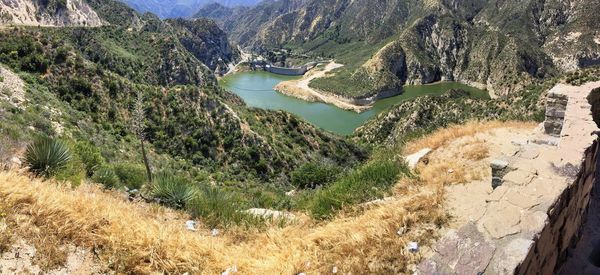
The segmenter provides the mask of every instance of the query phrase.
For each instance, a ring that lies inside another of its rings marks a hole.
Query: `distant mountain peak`
[[[156,14],[162,18],[170,18],[189,17],[195,14],[200,9],[209,4],[218,4],[226,7],[245,6],[253,6],[262,1],[263,0],[121,0],[139,12],[151,12]]]

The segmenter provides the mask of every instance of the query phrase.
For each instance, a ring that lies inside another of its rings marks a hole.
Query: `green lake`
[[[226,89],[238,95],[251,107],[276,110],[284,110],[297,115],[309,122],[323,129],[342,135],[348,135],[369,119],[396,104],[405,100],[424,95],[438,95],[450,89],[462,89],[470,92],[473,96],[482,97],[488,97],[487,92],[456,82],[443,82],[427,85],[405,86],[403,94],[377,101],[371,109],[360,114],[355,112],[344,110],[329,104],[308,102],[276,92],[273,88],[279,83],[287,80],[298,79],[298,77],[283,76],[265,72],[244,72],[228,76],[220,80],[220,85]]]

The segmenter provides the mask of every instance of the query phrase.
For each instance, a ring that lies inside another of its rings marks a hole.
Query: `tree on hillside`
[[[145,148],[144,142],[145,138],[145,134],[146,120],[145,113],[142,96],[140,92],[137,92],[136,99],[131,117],[131,130],[136,136],[140,140],[140,144],[144,163],[146,170],[148,181],[150,184],[152,181],[152,174],[148,157]]]

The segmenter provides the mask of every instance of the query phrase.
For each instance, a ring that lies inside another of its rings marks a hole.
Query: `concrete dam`
[[[300,76],[305,74],[305,73],[313,68],[319,64],[324,62],[311,62],[299,67],[290,67],[292,68],[274,66],[269,64],[265,65],[265,71],[267,71],[275,74],[291,76]]]

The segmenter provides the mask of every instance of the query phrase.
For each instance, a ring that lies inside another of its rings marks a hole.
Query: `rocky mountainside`
[[[203,19],[190,20],[176,19],[166,21],[174,30],[182,45],[199,60],[201,61],[216,73],[221,75],[226,73],[230,70],[228,64],[236,63],[239,58],[239,52],[231,46],[225,33],[218,27],[214,21]]]
[[[300,8],[305,4],[306,0],[283,0],[279,1],[273,0],[268,0],[258,4],[257,6],[251,8],[237,9],[228,8],[222,5],[216,4],[208,5],[195,14],[195,17],[206,17],[220,22],[226,32],[233,41],[244,46],[252,44],[259,36],[259,32],[264,32],[268,22],[279,16],[286,15]],[[286,33],[281,32],[280,35],[285,36]]]
[[[344,59],[340,49],[349,48],[348,52],[359,51],[365,47],[373,47],[372,51],[352,61],[357,66],[346,66],[344,76],[352,76],[344,81],[353,85],[345,85],[339,79],[317,85],[324,90],[341,94],[352,86],[359,87],[355,94],[370,96],[384,91],[399,90],[402,84],[420,84],[443,80],[457,80],[504,94],[517,90],[530,80],[555,74],[560,71],[571,70],[600,63],[600,35],[598,31],[600,8],[599,0],[538,0],[516,1],[431,0],[427,1],[307,0],[284,0],[267,2],[245,11],[233,19],[226,16],[224,26],[233,41],[247,47],[289,47],[317,55],[324,55]]]
[[[135,139],[130,129],[132,108],[138,99],[143,102],[147,123],[145,135],[160,168],[178,167],[187,171],[200,170],[239,180],[260,179],[265,181],[286,180],[292,170],[305,161],[326,159],[343,165],[350,165],[365,157],[364,151],[346,140],[330,135],[287,113],[248,109],[238,97],[218,87],[213,70],[223,70],[227,62],[233,62],[238,55],[230,46],[224,33],[210,20],[162,20],[151,14],[140,15],[120,3],[103,0],[90,0],[89,4],[107,25],[100,28],[79,27],[71,28],[44,28],[32,27],[0,28],[0,63],[9,70],[25,77],[26,93],[23,100],[31,103],[23,105],[20,111],[0,101],[0,139],[13,127],[20,133],[12,136],[30,137],[34,134],[66,138],[75,142],[90,142],[96,145],[111,163],[136,158]]]
[[[192,15],[197,11],[206,5],[214,3],[218,3],[224,6],[230,7],[241,6],[254,6],[262,0],[182,0],[122,0],[140,13],[151,12],[156,14],[162,18],[175,18],[188,17]]]
[[[101,26],[104,22],[92,8],[83,0],[74,0],[68,1],[62,0],[2,0],[0,3],[0,24],[7,24],[45,26]]]
[[[163,44],[164,50],[167,55],[148,60],[148,64],[155,64],[154,69],[162,70],[164,79],[160,80],[161,84],[178,84],[195,79],[199,84],[205,65],[213,71],[219,74],[227,72],[229,64],[237,62],[239,55],[237,49],[231,46],[226,35],[214,22],[207,20],[195,20],[191,21],[177,20],[162,21],[155,15],[148,13],[142,15],[122,3],[115,1],[94,0],[60,1],[4,0],[0,5],[0,14],[5,14],[0,24],[11,24],[41,26],[69,26],[96,27],[104,25],[112,25],[139,31],[144,34],[161,32],[169,36],[169,40],[155,40],[154,44]],[[101,43],[87,37],[77,42],[97,51],[88,53],[99,57],[104,50]],[[97,31],[79,30],[78,33],[92,33],[96,35],[103,32]],[[186,62],[178,61],[182,57]],[[101,58],[112,58],[106,55]]]

